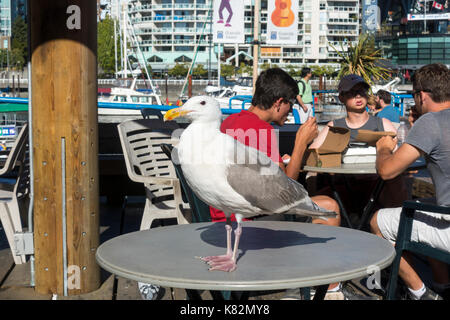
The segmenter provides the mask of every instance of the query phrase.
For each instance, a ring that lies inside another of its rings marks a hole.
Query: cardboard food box
[[[382,137],[387,135],[392,137],[396,137],[396,133],[392,132],[382,131],[378,131],[364,130],[360,129],[356,138],[357,141],[364,142],[368,143],[371,146],[375,146],[377,141]]]
[[[318,148],[308,149],[305,156],[306,160],[305,163],[307,166],[328,167],[333,167],[340,166],[342,162],[342,152],[347,148],[350,138],[350,130],[345,128],[337,127],[329,127],[328,133],[323,143]]]

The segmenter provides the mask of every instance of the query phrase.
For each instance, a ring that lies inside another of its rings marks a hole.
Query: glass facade
[[[11,36],[11,0],[0,0],[0,35],[3,36]]]
[[[450,27],[449,18],[450,10],[448,1],[436,0],[403,0],[398,2],[392,1],[382,1],[380,7],[382,20],[381,29],[376,35],[377,42],[383,50],[385,58],[392,60],[393,63],[404,69],[416,69],[423,65],[438,62],[450,65]]]
[[[406,37],[392,40],[390,52],[391,58],[393,62],[399,65],[421,65],[439,62],[450,65],[450,35],[445,36],[435,35],[436,36]]]
[[[18,15],[19,16],[26,17],[26,0],[0,0],[0,36],[11,36],[12,23]]]

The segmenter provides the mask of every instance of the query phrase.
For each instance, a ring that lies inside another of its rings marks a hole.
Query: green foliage
[[[248,76],[252,76],[253,74],[253,67],[251,66],[245,65],[245,63],[241,62],[240,66],[237,72],[237,73],[241,75],[246,74],[248,74]]]
[[[98,57],[99,69],[101,69],[104,74],[115,74],[115,66],[116,62],[115,58],[114,35],[114,21],[109,17],[108,17],[102,21],[98,23],[98,48],[97,53]],[[120,57],[121,53],[122,46],[120,44],[120,37],[117,33],[117,56]]]
[[[221,70],[221,76],[226,77],[224,78],[230,77],[235,75],[235,69],[234,65],[226,64],[220,66]]]
[[[301,73],[301,68],[297,68],[292,65],[288,65],[285,70],[291,77],[295,78],[300,77]]]
[[[205,78],[207,76],[208,72],[207,68],[206,70],[204,66],[205,65],[199,64],[193,69],[192,75],[197,78]]]
[[[186,77],[189,70],[188,66],[184,64],[179,64],[177,63],[173,68],[168,71],[169,76],[174,77]]]
[[[384,79],[385,81],[389,76],[389,70],[379,65],[379,61],[382,59],[381,54],[381,49],[375,49],[375,42],[373,36],[366,34],[361,34],[356,45],[349,43],[347,52],[345,52],[341,44],[341,51],[337,50],[330,42],[330,45],[338,54],[342,58],[341,67],[337,78],[341,78],[346,75],[351,74],[357,74],[364,78],[367,83],[372,84],[376,80]]]
[[[11,50],[9,54],[10,67],[13,67],[17,69],[23,69],[27,61],[28,54],[27,41],[27,25],[24,19],[19,15],[14,21],[12,25],[12,29],[11,31],[12,35],[11,46]]]
[[[313,76],[319,77],[322,76],[326,75],[328,76],[332,75],[336,73],[335,69],[331,66],[323,65],[321,66],[317,65],[313,65],[315,66],[311,66],[311,68]]]
[[[6,49],[0,49],[0,68],[5,68],[7,67],[8,53]]]

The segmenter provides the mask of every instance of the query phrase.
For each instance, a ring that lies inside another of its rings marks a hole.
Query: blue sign
[[[0,126],[0,137],[4,138],[9,137],[15,137],[16,135],[16,127],[14,126]]]

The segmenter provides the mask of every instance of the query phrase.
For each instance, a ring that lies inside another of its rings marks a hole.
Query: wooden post
[[[99,243],[98,139],[97,102],[97,35],[96,2],[80,0],[40,0],[30,2],[32,82],[33,147],[34,157],[34,202],[35,290],[40,293],[52,293],[63,295],[66,287],[68,295],[81,294],[96,290],[100,284],[100,270],[95,259],[95,253]],[[63,247],[63,237],[67,238],[67,244]],[[63,192],[63,182],[65,178],[65,192]],[[63,220],[67,225],[63,231]],[[65,220],[62,216],[65,207]]]
[[[189,75],[188,78],[188,97],[191,98],[192,96],[192,75]]]

